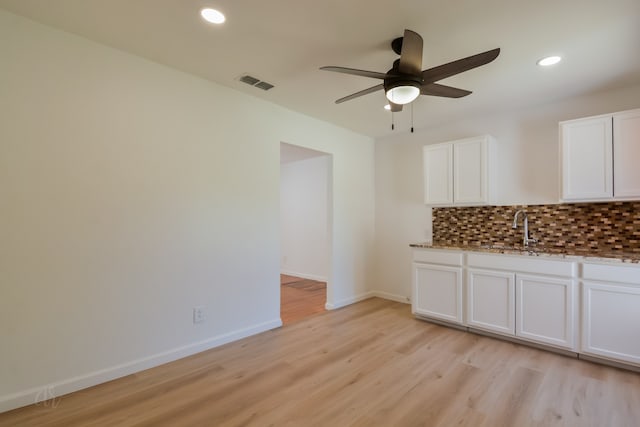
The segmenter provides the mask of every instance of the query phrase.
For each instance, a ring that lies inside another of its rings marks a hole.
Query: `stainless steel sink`
[[[514,251],[527,253],[530,255],[538,255],[540,251],[540,248],[529,247],[522,245],[515,245],[507,246],[509,245],[488,244],[478,246],[482,249],[491,250],[495,250]]]

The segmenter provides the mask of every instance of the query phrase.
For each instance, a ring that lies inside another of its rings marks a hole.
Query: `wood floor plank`
[[[325,311],[326,297],[326,283],[287,275],[281,275],[281,319],[284,326],[295,322],[315,314],[321,313]]]
[[[527,347],[432,324],[413,318],[407,305],[374,298],[345,308],[315,315],[283,327],[216,348],[193,356],[63,397],[54,406],[36,405],[0,414],[0,426],[355,426],[587,426],[637,426],[640,418],[640,374],[578,360]]]

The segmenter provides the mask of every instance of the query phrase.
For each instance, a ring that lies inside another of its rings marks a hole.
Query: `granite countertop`
[[[411,243],[410,247],[415,248],[438,249],[459,250],[479,252],[533,256],[539,256],[589,261],[595,261],[631,263],[640,263],[640,253],[630,252],[594,252],[554,248],[537,247],[533,245],[529,247],[519,246],[484,245],[480,244],[457,245],[448,245],[434,244],[426,242],[422,243]]]

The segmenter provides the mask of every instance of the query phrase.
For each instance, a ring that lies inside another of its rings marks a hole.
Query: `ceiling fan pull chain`
[[[413,123],[414,125],[414,110],[413,103],[411,103],[411,133],[414,133],[414,128]]]
[[[392,121],[391,125],[391,129],[394,130],[394,112],[391,112],[391,119],[392,117],[391,123]]]

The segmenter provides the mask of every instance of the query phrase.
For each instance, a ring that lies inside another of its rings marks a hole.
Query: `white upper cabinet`
[[[560,123],[561,191],[561,201],[595,201],[640,199],[640,170],[635,166],[640,156],[640,109],[630,111],[562,122]]]
[[[444,143],[424,147],[424,188],[425,204],[432,205],[478,205],[490,203],[490,161],[492,137],[487,135]]]
[[[453,204],[453,146],[450,144],[439,144],[424,147],[424,154],[423,158],[424,164],[424,181],[425,203],[430,204]]]
[[[596,200],[609,198],[613,196],[612,129],[612,116],[603,116],[586,119],[582,119],[561,123],[560,127],[561,135],[562,193],[562,200]]]
[[[453,193],[454,203],[459,204],[482,203],[488,202],[487,187],[488,139],[484,137],[461,141],[453,144],[453,166],[454,176],[453,181],[454,189]]]
[[[614,196],[617,199],[640,199],[640,168],[638,164],[640,161],[640,109],[613,115],[613,129],[614,141],[613,146]]]

